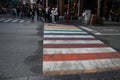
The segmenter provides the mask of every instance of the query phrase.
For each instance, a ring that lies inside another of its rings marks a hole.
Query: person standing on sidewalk
[[[58,8],[55,8],[55,21],[56,23],[59,19],[59,15]]]
[[[30,14],[31,14],[32,22],[34,22],[35,12],[34,8],[33,10],[32,8]]]
[[[51,12],[52,22],[52,23],[56,23],[55,20],[55,8],[52,8]]]
[[[85,10],[83,10],[82,15],[82,22],[85,23],[85,14],[86,16]]]
[[[66,23],[69,23],[69,6],[68,6],[65,12],[65,19]]]

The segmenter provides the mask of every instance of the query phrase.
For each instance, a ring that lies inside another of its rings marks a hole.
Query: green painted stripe
[[[60,31],[71,32],[80,32],[84,30],[43,30],[46,31]]]

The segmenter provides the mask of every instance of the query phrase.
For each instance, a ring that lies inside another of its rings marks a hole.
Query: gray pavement
[[[97,26],[93,26],[87,25],[89,26],[80,26],[78,27],[82,28],[91,34],[95,36],[101,40],[115,49],[120,52],[120,45],[117,43],[120,43],[120,25],[111,25]]]
[[[27,24],[20,24],[4,23],[0,23],[0,80],[1,80],[5,78],[23,77],[26,76],[32,76],[40,74],[42,70],[42,66],[41,57],[42,51],[40,54],[40,48],[39,46],[40,42],[38,42],[41,37],[42,36],[38,35],[38,25],[31,23]],[[40,28],[42,27],[44,26],[40,26]]]
[[[54,76],[43,76],[42,73],[42,43],[43,23],[39,23],[35,22],[33,23],[24,23],[20,24],[16,23],[15,24],[11,23],[0,23],[0,80],[120,80],[120,75],[119,77],[120,71],[104,72],[93,74],[80,74],[72,75]],[[92,29],[93,31],[86,30],[86,31],[107,43],[108,44],[119,51],[120,45],[117,44],[120,42],[120,38],[119,35],[95,35],[94,31],[104,34],[112,33],[110,32],[107,33],[105,30],[108,29],[108,27],[102,26],[102,27],[86,25],[79,22],[79,20],[72,20],[68,23],[64,23],[66,22],[63,20],[62,20],[58,22],[59,24],[72,25],[76,25],[77,27],[82,26]],[[117,25],[115,30],[117,30],[116,33],[119,34],[119,30],[120,30],[118,26]],[[112,25],[113,28],[115,27],[115,25]],[[109,29],[112,31],[110,26]],[[114,33],[114,29],[113,29],[113,33]],[[102,30],[104,31],[101,31]]]

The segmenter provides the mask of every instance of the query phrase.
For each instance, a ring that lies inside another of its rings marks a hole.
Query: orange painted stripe
[[[43,57],[43,61],[68,61],[81,60],[90,60],[103,59],[117,58],[120,58],[120,53],[116,52],[113,52],[109,53],[88,53],[84,54],[86,53],[82,54],[83,53],[77,54],[72,53],[74,54],[44,54]]]
[[[109,47],[107,45],[103,44],[43,44],[43,47],[46,48],[83,48],[96,47]]]

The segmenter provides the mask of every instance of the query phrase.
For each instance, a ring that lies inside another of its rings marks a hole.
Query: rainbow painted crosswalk
[[[85,31],[74,26],[68,25],[50,24],[45,24],[44,27],[44,31],[43,50],[43,74],[46,75],[63,75],[68,74],[87,73],[92,73],[104,71],[119,70],[120,70],[120,53],[115,50],[94,37],[95,36],[90,35],[86,32]]]

